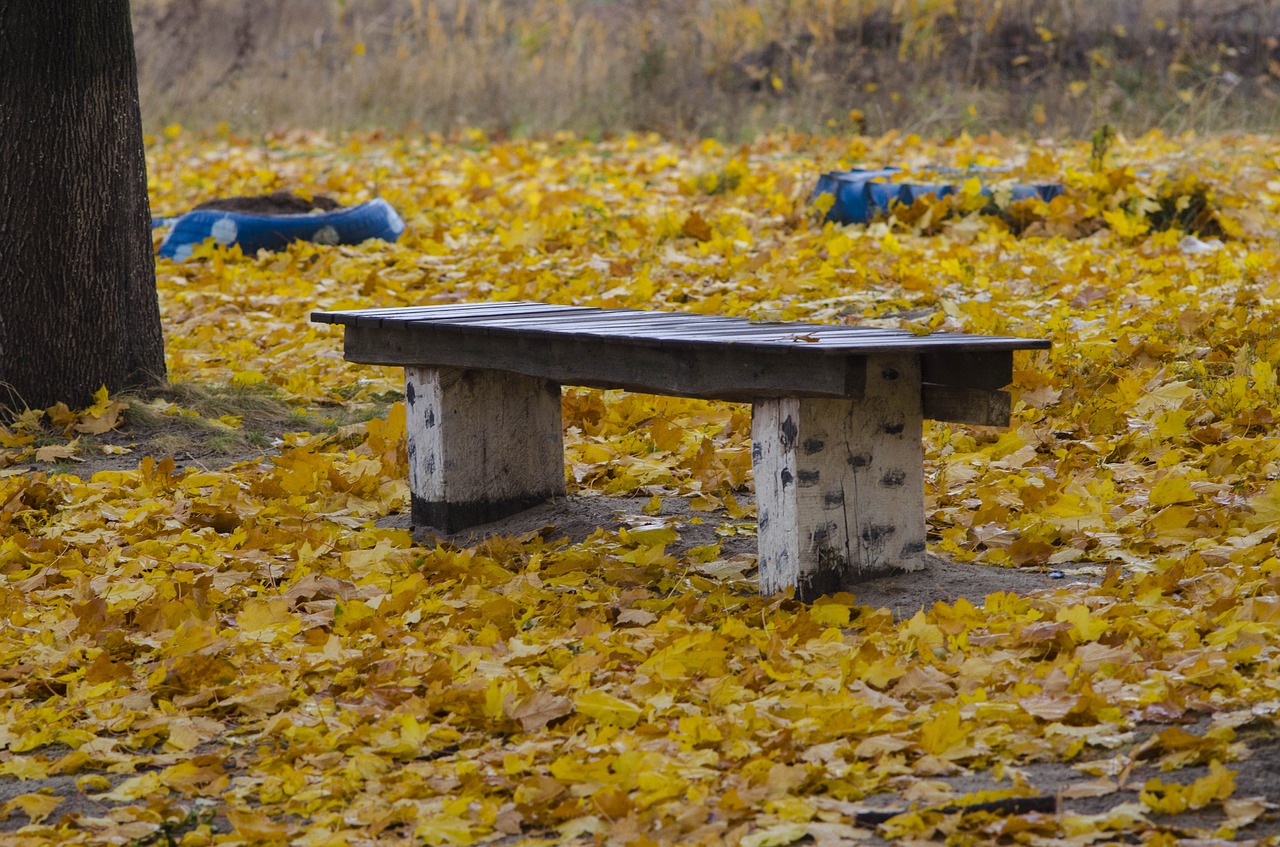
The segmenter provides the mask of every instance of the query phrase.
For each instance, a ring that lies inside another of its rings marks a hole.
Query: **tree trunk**
[[[113,391],[159,383],[166,373],[157,294],[129,0],[0,0],[0,409],[45,408],[58,401],[83,408],[102,385]]]

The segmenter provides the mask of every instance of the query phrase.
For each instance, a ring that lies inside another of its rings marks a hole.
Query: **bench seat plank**
[[[427,334],[402,326],[383,329],[347,327],[344,356],[350,361],[368,364],[410,366],[427,365],[510,371],[563,384],[602,388],[617,388],[664,395],[747,402],[758,396],[858,396],[866,367],[860,358],[834,357],[816,369],[807,361],[772,351],[745,358],[727,345],[711,346],[700,352],[685,348],[630,343],[621,345],[588,336],[569,337],[537,333],[507,336],[499,346],[483,335],[456,331],[456,327],[440,324]]]
[[[749,320],[688,314],[658,313],[624,309],[606,310],[581,307],[523,303],[508,314],[493,314],[492,320],[478,319],[453,324],[457,306],[421,307],[407,315],[404,309],[313,312],[312,321],[350,326],[377,326],[386,328],[398,324],[421,326],[457,326],[460,330],[496,336],[514,332],[569,336],[582,332],[575,322],[582,316],[614,316],[635,321],[627,333],[601,329],[587,334],[608,334],[616,344],[647,343],[665,340],[694,347],[720,342],[698,340],[701,322],[730,323],[742,336],[736,343],[751,346],[791,350],[791,355],[810,356],[816,353],[868,353],[905,348],[918,352],[1009,351],[1023,349],[1048,349],[1047,340],[941,333],[919,336],[902,330],[823,325],[795,322],[754,322]],[[516,329],[502,326],[505,318],[538,317],[546,309],[546,320]],[[646,327],[647,322],[677,318],[665,327]]]
[[[404,310],[369,310],[369,313],[356,313],[352,324],[358,326],[386,326],[394,324],[414,324],[425,321],[415,308],[404,308]],[[571,306],[549,306],[533,313],[528,310],[496,310],[488,312],[485,316],[494,319],[505,316],[512,317],[519,315],[528,317],[538,315],[545,317],[571,309]],[[434,313],[437,307],[441,310],[453,310],[453,306],[433,306],[430,321],[440,321],[465,316],[466,312],[461,309],[451,315],[447,312]],[[470,319],[474,320],[481,315],[472,315]]]
[[[1005,351],[948,351],[944,353],[926,352],[921,354],[922,382],[935,384],[971,388],[1002,389],[1013,381],[1012,357]]]
[[[799,359],[807,359],[815,368],[824,366],[822,359],[829,356],[860,355],[903,350],[931,358],[940,358],[961,353],[1003,354],[1004,358],[1014,349],[1043,349],[1040,344],[1008,345],[988,345],[988,350],[971,350],[972,342],[963,341],[964,336],[953,336],[954,344],[947,345],[937,342],[921,346],[918,339],[910,334],[850,336],[811,339],[790,329],[776,332],[756,332],[746,335],[699,332],[679,332],[665,328],[629,328],[624,335],[613,325],[570,325],[556,330],[537,323],[515,327],[443,320],[426,322],[386,321],[377,326],[347,325],[349,339],[363,330],[376,330],[375,335],[395,329],[405,330],[409,333],[449,334],[492,339],[494,350],[501,350],[517,340],[538,338],[564,340],[579,338],[585,340],[601,339],[607,345],[621,348],[639,346],[695,352],[729,344],[761,353],[778,353]],[[1022,339],[998,339],[1009,343]],[[739,353],[745,355],[748,350],[740,348]]]
[[[505,304],[494,304],[497,308],[478,310],[472,310],[464,306],[432,306],[429,321],[443,320],[453,317],[470,317],[474,319],[484,317],[497,318],[505,316],[524,315],[548,315],[573,310],[577,307],[549,305],[536,309],[521,308],[516,310]],[[412,322],[423,322],[422,307],[406,307],[397,309],[362,310],[344,313],[350,316],[348,324],[364,326],[380,326],[391,323]]]
[[[987,426],[1005,427],[1010,424],[1012,407],[1011,395],[1006,391],[927,383],[921,383],[922,407],[924,417],[931,420]]]

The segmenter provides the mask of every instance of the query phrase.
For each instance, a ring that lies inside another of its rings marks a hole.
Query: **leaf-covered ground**
[[[141,421],[205,419],[206,433],[237,433],[247,422],[169,401],[101,399],[91,410],[32,412],[0,432],[0,809],[5,843],[266,844],[844,844],[923,841],[1049,845],[1275,838],[1280,750],[1280,441],[1274,436],[1280,389],[1280,247],[1274,235],[1280,168],[1272,137],[1147,138],[1096,143],[768,137],[746,146],[679,145],[652,138],[492,142],[477,133],[454,143],[368,136],[191,139],[175,128],[150,146],[153,208],[169,214],[213,197],[293,189],[353,202],[384,196],[410,225],[397,245],[298,246],[260,258],[209,249],[158,270],[172,380],[291,403],[307,426],[222,469],[151,454]],[[425,542],[381,520],[407,506],[399,372],[344,364],[339,330],[307,323],[310,310],[493,299],[519,299],[1050,337],[1053,351],[1016,360],[1013,426],[1005,431],[938,425],[926,428],[927,506],[932,551],[955,562],[1065,573],[1059,590],[941,604],[901,618],[844,594],[811,605],[756,597],[751,557],[719,542],[751,535],[749,409],[741,406],[567,388],[564,399],[569,488],[587,495],[634,496],[653,519],[570,542],[552,532],[496,537],[474,546]],[[866,227],[822,225],[808,200],[819,171],[863,164],[1008,166],[1011,178],[1065,181],[1068,192],[1050,205],[985,204],[973,182],[947,203],[921,204]],[[663,499],[693,508],[718,540],[687,549],[663,517]],[[1046,785],[1067,787],[1036,812],[1009,801],[1046,793]],[[858,813],[875,806],[913,810],[883,822]]]

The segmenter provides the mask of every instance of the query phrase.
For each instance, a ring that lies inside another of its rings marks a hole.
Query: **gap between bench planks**
[[[925,551],[922,426],[924,418],[1001,427],[1009,423],[1013,351],[1049,348],[1048,340],[939,333],[920,337],[900,330],[750,320],[692,314],[592,308],[517,301],[312,313],[312,321],[345,326],[344,356],[354,362],[405,367],[412,523],[453,531],[504,518],[566,492],[559,387],[573,385],[752,403],[752,460],[756,485],[761,593],[770,594],[792,587],[806,601],[886,573],[920,569]]]

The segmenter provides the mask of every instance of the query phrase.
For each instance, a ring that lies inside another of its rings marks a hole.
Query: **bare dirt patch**
[[[754,519],[733,520],[724,510],[694,511],[686,498],[663,497],[661,509],[654,514],[645,514],[646,499],[579,494],[547,503],[500,521],[444,535],[428,527],[413,528],[408,514],[391,515],[377,522],[381,526],[411,529],[419,543],[445,543],[468,548],[489,537],[522,535],[536,532],[546,540],[566,539],[571,543],[579,543],[598,530],[616,531],[620,528],[659,524],[675,529],[680,535],[668,551],[678,556],[693,548],[720,542],[720,559],[733,564],[745,578],[756,577],[756,544]],[[962,597],[979,606],[993,592],[1024,594],[1065,585],[1060,572],[1043,569],[999,568],[958,563],[930,554],[923,570],[877,578],[863,583],[854,594],[858,604],[888,609],[898,618],[909,617],[940,602],[951,603]],[[739,495],[742,506],[750,508],[754,500],[748,495]]]

